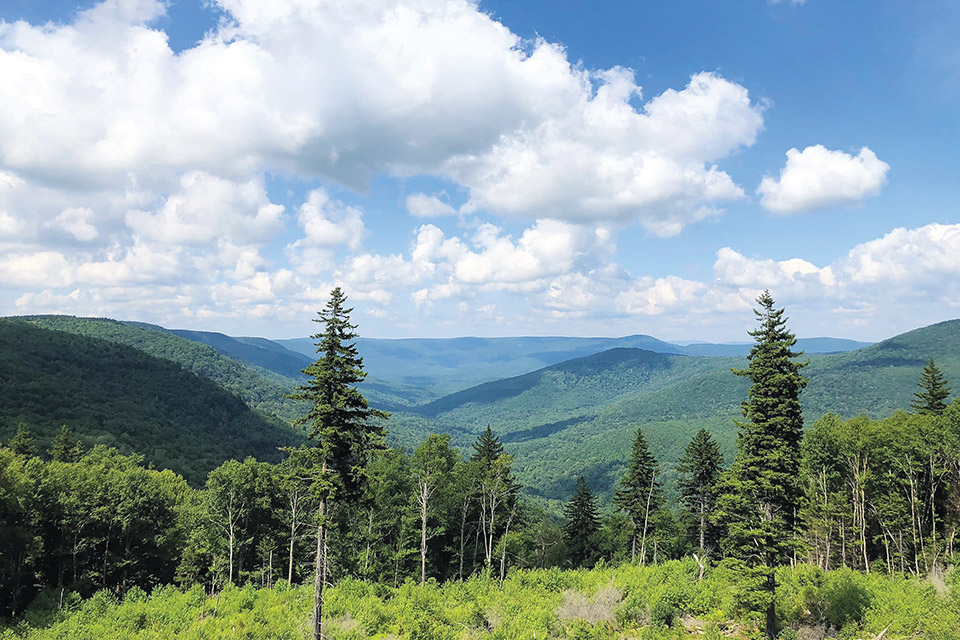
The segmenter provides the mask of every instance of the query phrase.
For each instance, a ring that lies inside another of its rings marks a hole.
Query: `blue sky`
[[[960,315],[960,125],[960,7],[951,2],[632,2],[397,0],[344,3],[320,0],[237,1],[117,0],[76,2],[7,0],[0,9],[0,314],[61,313],[151,321],[170,326],[279,337],[304,335],[332,285],[347,288],[363,335],[383,337],[481,335],[619,335],[645,332],[666,339],[741,340],[753,321],[750,304],[765,287],[786,307],[798,334],[874,339]]]

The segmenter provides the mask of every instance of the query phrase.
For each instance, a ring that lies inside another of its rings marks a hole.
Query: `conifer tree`
[[[614,502],[618,509],[624,511],[630,519],[632,527],[631,544],[631,562],[636,560],[639,545],[640,564],[646,561],[646,545],[652,522],[652,515],[661,507],[663,502],[660,483],[658,479],[659,470],[657,462],[650,451],[642,430],[638,429],[636,437],[632,446],[631,457],[627,472],[615,493]]]
[[[563,511],[566,521],[562,529],[568,552],[568,556],[573,567],[581,567],[588,563],[595,554],[595,542],[594,537],[600,527],[600,519],[595,497],[591,492],[584,478],[580,475],[577,479],[575,492],[571,499],[564,507]]]
[[[705,429],[701,429],[690,442],[679,462],[678,470],[680,474],[679,485],[681,500],[698,520],[698,544],[701,556],[706,549],[710,517],[716,496],[717,485],[720,478],[722,459],[718,445]]]
[[[479,436],[473,445],[474,451],[470,461],[478,462],[486,471],[504,452],[504,448],[498,437],[493,433],[489,425],[488,425],[484,433]]]
[[[912,408],[918,413],[926,415],[941,415],[946,408],[945,400],[951,393],[946,380],[932,358],[924,368],[918,385],[922,390],[913,394],[915,398],[911,403]]]
[[[318,501],[314,587],[315,591],[313,630],[313,640],[320,640],[323,596],[327,573],[327,539],[331,502],[335,498],[349,501],[362,479],[362,469],[371,449],[382,447],[384,429],[376,420],[388,417],[385,412],[370,408],[366,399],[356,387],[366,376],[355,342],[357,325],[350,323],[351,308],[345,308],[346,297],[339,286],[331,290],[330,299],[314,321],[322,325],[322,330],[313,336],[320,358],[302,371],[308,378],[307,383],[297,388],[289,398],[313,403],[307,414],[293,423],[310,427],[309,438],[316,442],[317,472],[314,484]]]
[[[787,330],[783,309],[775,309],[773,297],[765,290],[756,301],[760,308],[754,311],[761,326],[749,333],[756,341],[750,352],[748,369],[733,369],[736,375],[748,377],[752,384],[742,407],[745,422],[739,422],[738,454],[723,482],[723,494],[717,504],[718,519],[728,528],[724,545],[726,553],[742,560],[764,586],[757,600],[766,611],[766,632],[768,638],[775,638],[777,625],[774,599],[775,583],[774,567],[785,562],[797,549],[798,514],[802,495],[800,478],[801,442],[803,422],[799,395],[808,382],[799,372],[807,363],[794,361],[802,354],[791,350],[796,344],[796,337]]]
[[[18,426],[17,430],[13,438],[9,442],[8,447],[17,455],[27,457],[31,457],[36,456],[38,452],[34,442],[33,435],[22,421]]]
[[[72,432],[68,426],[63,425],[53,441],[49,453],[53,460],[59,462],[76,462],[83,456],[83,446],[81,441],[77,440],[73,440]]]

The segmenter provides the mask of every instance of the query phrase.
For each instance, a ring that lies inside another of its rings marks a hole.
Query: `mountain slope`
[[[399,406],[421,404],[476,385],[527,373],[562,362],[616,348],[635,348],[666,354],[726,357],[746,356],[751,344],[721,344],[699,343],[687,345],[671,344],[646,335],[634,335],[618,338],[533,337],[425,339],[379,339],[359,338],[357,343],[370,376],[369,381],[383,395],[381,399]],[[870,343],[830,338],[801,339],[799,347],[810,353],[840,352],[866,346]],[[315,357],[315,348],[309,339],[276,340],[276,343],[311,357]]]
[[[641,348],[662,353],[682,353],[681,348],[648,336],[638,335],[619,338],[519,337],[513,338],[391,339],[359,338],[357,345],[371,380],[396,391],[398,396],[417,404],[482,383],[527,373],[553,364],[619,347]],[[314,355],[315,348],[309,339],[276,340],[276,342],[300,353]]]
[[[824,337],[798,339],[796,349],[808,354],[822,354],[846,352],[870,346],[872,343],[844,339]],[[728,357],[745,356],[750,352],[751,343],[746,342],[733,344],[695,343],[681,345],[682,351],[690,355],[696,355],[712,357]]]
[[[171,334],[196,342],[208,345],[228,357],[248,365],[261,368],[291,379],[302,379],[302,370],[315,359],[263,339],[255,342],[249,339],[233,338],[222,333],[184,330],[168,330]]]
[[[302,409],[299,404],[283,397],[293,386],[293,382],[270,379],[205,344],[179,336],[161,327],[138,322],[125,322],[102,318],[81,318],[70,316],[26,316],[18,319],[49,329],[103,340],[132,347],[149,355],[176,363],[199,376],[208,379],[241,396],[250,406],[288,422],[302,414]]]
[[[617,349],[555,365],[524,375],[472,387],[417,407],[416,419],[407,415],[394,416],[394,425],[407,425],[448,432],[464,447],[488,424],[499,434],[516,460],[519,474],[532,493],[556,502],[568,496],[576,475],[583,475],[606,497],[621,472],[635,429],[642,426],[654,452],[664,464],[664,478],[670,487],[675,477],[674,465],[690,438],[702,427],[710,429],[729,458],[735,450],[736,422],[750,382],[731,373],[730,368],[745,368],[746,358],[695,357],[627,349]],[[806,418],[811,422],[830,410],[848,416],[864,413],[880,418],[898,409],[908,409],[922,366],[933,356],[949,380],[960,381],[960,321],[951,321],[913,331],[855,351],[831,355],[811,354],[805,373],[811,380],[802,397]]]
[[[66,423],[87,445],[103,444],[143,454],[150,463],[182,473],[191,483],[202,483],[207,472],[229,458],[257,457],[266,460],[279,458],[277,447],[302,442],[302,436],[278,421],[251,409],[236,395],[174,363],[115,342],[46,329],[27,322],[2,319],[0,329],[0,439],[7,440],[22,421],[38,436],[38,443],[44,451],[53,435]]]

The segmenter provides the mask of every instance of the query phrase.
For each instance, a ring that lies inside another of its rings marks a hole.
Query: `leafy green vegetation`
[[[154,466],[176,470],[192,482],[202,482],[208,472],[225,460],[254,454],[269,459],[279,459],[278,446],[300,443],[303,437],[277,420],[249,408],[240,397],[174,363],[112,341],[49,330],[28,322],[0,319],[0,440],[10,439],[22,422],[35,434],[39,451],[46,452],[62,425],[67,425],[87,447],[99,444],[115,447],[123,453],[139,452]]]
[[[328,590],[324,633],[333,640],[358,640],[364,638],[396,638],[405,640],[554,638],[576,640],[719,638],[748,639],[757,638],[757,620],[744,609],[742,586],[736,566],[721,565],[708,571],[701,581],[692,559],[645,567],[629,566],[578,571],[553,569],[515,571],[504,582],[481,576],[442,585],[408,583],[395,587],[344,579]],[[24,625],[0,633],[2,640],[98,640],[105,637],[127,640],[238,638],[272,640],[299,640],[308,637],[312,586],[292,587],[283,581],[272,588],[228,587],[211,597],[199,585],[183,591],[170,587],[157,588],[149,595],[137,587],[120,597],[104,591],[83,602],[68,597],[64,611],[31,610]],[[785,627],[780,638],[824,638],[826,633],[844,638],[922,638],[926,640],[954,640],[960,627],[960,603],[953,573],[947,578],[951,586],[939,590],[927,580],[800,566],[778,570],[776,605]]]

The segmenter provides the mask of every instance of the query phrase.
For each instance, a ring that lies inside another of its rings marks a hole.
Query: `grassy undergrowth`
[[[325,618],[326,636],[334,640],[369,638],[422,640],[511,639],[542,639],[611,640],[618,637],[651,640],[695,638],[760,638],[753,616],[749,611],[749,591],[736,567],[722,564],[708,571],[701,582],[695,562],[687,560],[646,567],[628,566],[575,571],[557,569],[516,571],[501,585],[494,579],[478,577],[462,582],[391,587],[346,579],[327,591]],[[216,596],[205,598],[200,586],[187,591],[165,586],[148,595],[136,588],[121,598],[103,591],[83,602],[68,598],[64,612],[44,613],[43,598],[17,627],[0,632],[0,640],[95,639],[210,639],[231,638],[299,640],[309,637],[312,587],[291,587],[283,582],[273,588],[229,587]],[[785,639],[858,638],[949,640],[960,638],[960,587],[953,585],[955,574],[940,582],[839,570],[826,573],[807,565],[778,572],[777,605]]]

